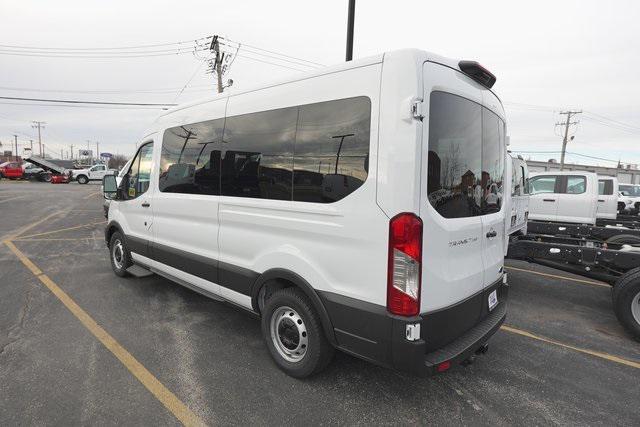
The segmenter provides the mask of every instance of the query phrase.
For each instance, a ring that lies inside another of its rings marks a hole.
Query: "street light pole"
[[[346,61],[351,61],[353,56],[353,46],[354,26],[355,4],[355,0],[349,0],[348,11],[347,35],[346,48]]]

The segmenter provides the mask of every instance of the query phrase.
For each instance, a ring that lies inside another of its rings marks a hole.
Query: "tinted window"
[[[504,154],[503,150],[504,144],[504,125],[497,115],[482,107],[482,174],[481,176],[483,195],[481,204],[482,212],[486,214],[499,211],[502,203],[503,185]]]
[[[482,165],[482,113],[480,105],[460,97],[441,92],[433,92],[430,96],[428,174],[427,184],[428,198],[432,206],[445,218],[467,217],[480,214],[485,193],[483,189],[481,169]]]
[[[602,195],[613,195],[613,181],[611,180],[599,180],[599,194]]]
[[[635,196],[640,195],[640,187],[638,187],[631,185],[619,185],[619,191],[621,191],[624,195],[629,196]]]
[[[555,192],[557,176],[553,175],[547,176],[538,176],[529,178],[529,190],[531,194],[546,193],[553,193]]]
[[[227,118],[224,133],[222,168],[222,195],[272,199],[291,200],[292,188],[293,155],[298,109],[294,107],[231,117]]]
[[[131,165],[129,172],[123,181],[126,189],[125,197],[128,199],[134,199],[145,193],[149,189],[152,164],[153,143],[149,143],[142,146]]]
[[[300,106],[299,110],[294,161],[293,200],[298,201],[329,203],[342,199],[360,187],[366,179],[368,172],[371,108],[370,100],[366,97],[359,97]]]
[[[569,194],[583,194],[586,190],[586,178],[583,176],[567,176],[567,180],[566,193]]]
[[[166,192],[219,195],[220,146],[224,123],[224,118],[210,121],[167,129],[164,134],[161,156],[159,182],[159,191]]]

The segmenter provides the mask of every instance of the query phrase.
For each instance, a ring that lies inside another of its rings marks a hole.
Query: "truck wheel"
[[[636,244],[640,244],[640,236],[633,235],[627,234],[619,234],[621,235],[617,235],[613,236],[606,240],[606,243],[623,244],[629,244],[633,245]]]
[[[87,177],[84,175],[79,175],[77,178],[77,182],[80,184],[87,184],[89,182],[88,177]]]
[[[44,173],[39,176],[40,180],[40,181],[50,183],[52,179],[52,177],[50,173]]]
[[[640,266],[623,274],[614,285],[612,298],[614,310],[617,317],[620,322],[625,328],[636,340],[640,341]]]
[[[131,256],[123,236],[119,231],[115,231],[111,237],[109,245],[111,266],[115,274],[120,277],[125,277],[130,275],[126,270],[132,265]]]
[[[279,368],[289,375],[296,378],[304,378],[319,372],[325,368],[333,357],[334,349],[326,338],[319,317],[305,295],[298,289],[291,287],[278,290],[272,294],[266,302],[262,314],[262,332],[268,349]]]

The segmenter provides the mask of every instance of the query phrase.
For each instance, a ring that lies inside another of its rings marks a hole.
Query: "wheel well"
[[[274,269],[263,273],[256,281],[252,287],[252,302],[253,308],[257,313],[261,313],[264,303],[272,293],[280,289],[295,287],[305,294],[320,317],[323,329],[327,338],[332,345],[337,345],[332,325],[327,311],[319,296],[312,286],[305,280],[295,273],[286,270]]]
[[[109,246],[111,238],[111,237],[116,231],[120,231],[120,229],[116,224],[113,224],[109,225],[106,231],[105,236],[107,246]]]

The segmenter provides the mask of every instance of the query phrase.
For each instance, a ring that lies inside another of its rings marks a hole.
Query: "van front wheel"
[[[123,236],[119,231],[115,231],[111,237],[109,245],[111,266],[115,274],[121,277],[126,277],[130,274],[126,271],[132,264],[130,254]]]
[[[334,352],[333,348],[326,338],[318,316],[306,297],[301,291],[295,288],[286,288],[274,292],[266,302],[262,315],[262,331],[268,349],[279,368],[289,375],[298,378],[304,378],[319,372],[325,368],[332,359]]]

